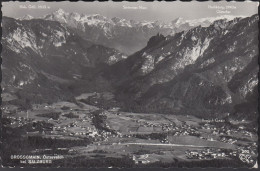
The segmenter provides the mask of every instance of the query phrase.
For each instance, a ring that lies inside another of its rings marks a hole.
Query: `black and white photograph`
[[[224,1],[186,2],[178,1],[168,2],[162,1],[112,2],[114,1],[74,2],[65,1],[57,2],[29,2],[2,1],[1,71],[2,75],[1,86],[1,136],[0,161],[1,167],[36,168],[170,168],[258,168],[258,83],[259,31],[258,27],[259,19],[258,10],[259,2],[247,1],[240,2]]]

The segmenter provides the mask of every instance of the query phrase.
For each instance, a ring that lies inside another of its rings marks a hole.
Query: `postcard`
[[[242,2],[212,1],[199,2],[195,1],[187,2],[176,1],[172,2],[126,2],[83,2],[47,2],[43,1],[33,2],[10,2],[2,2],[2,51],[1,112],[1,158],[0,162],[2,167],[95,168],[196,168],[221,168],[225,167],[238,168],[258,168],[258,71],[259,43],[258,39],[259,29],[258,2],[246,1]]]

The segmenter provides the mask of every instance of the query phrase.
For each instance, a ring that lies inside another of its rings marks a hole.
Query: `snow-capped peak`
[[[53,20],[58,21],[63,23],[67,23],[67,17],[69,13],[66,13],[63,9],[59,8],[59,9],[50,14],[47,15],[43,17],[43,19],[48,20]]]
[[[21,20],[30,20],[34,18],[35,17],[33,17],[30,15],[26,15],[20,18],[17,19]]]
[[[92,14],[94,15],[89,15],[88,18],[89,19],[93,20],[106,21],[108,20],[106,17],[99,14]]]
[[[196,19],[186,20],[183,18],[179,17],[166,24],[162,22],[158,21],[139,21],[129,20],[117,17],[112,18],[108,18],[102,15],[98,14],[93,14],[89,15],[83,14],[79,14],[74,12],[72,13],[68,13],[63,10],[63,9],[60,8],[53,13],[45,16],[44,19],[51,20],[55,20],[64,23],[66,23],[73,27],[78,27],[79,23],[84,31],[84,25],[85,23],[89,25],[110,27],[111,26],[132,27],[139,27],[152,28],[156,27],[170,29],[177,29],[174,31],[180,31],[201,25],[203,27],[207,27],[215,21],[217,20],[224,19],[226,18],[228,21],[238,17],[245,17],[243,16],[222,15],[214,17],[209,17]]]
[[[70,12],[69,17],[75,19],[77,21],[79,21],[81,17],[82,16],[78,13],[74,12],[72,13],[71,14]]]
[[[193,27],[201,25],[201,26],[206,27],[213,23],[214,21],[226,19],[228,21],[232,20],[236,18],[243,18],[246,16],[242,16],[226,15],[218,15],[220,16],[213,17],[209,17],[201,18],[197,19],[185,20],[182,18],[181,17],[177,18],[171,22],[173,26],[179,27],[185,24],[189,24],[188,25]]]
[[[54,12],[54,13],[62,15],[66,13],[65,12],[63,9],[59,8],[58,10]]]
[[[179,17],[175,19],[171,22],[174,24],[180,24],[185,21],[184,20],[182,17],[181,17]]]

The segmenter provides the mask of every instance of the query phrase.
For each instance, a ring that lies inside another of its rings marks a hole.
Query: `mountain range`
[[[74,95],[85,92],[102,91],[110,91],[114,93],[122,109],[126,111],[159,113],[188,114],[206,118],[210,118],[218,116],[242,119],[254,120],[257,115],[258,55],[258,15],[242,18],[211,20],[200,19],[206,25],[193,21],[188,24],[181,19],[177,19],[170,24],[163,25],[158,22],[151,22],[147,23],[132,21],[116,18],[109,19],[99,15],[80,15],[76,13],[65,13],[62,9],[53,13],[37,19],[28,16],[22,19],[15,19],[3,16],[2,23],[3,30],[2,37],[2,82],[3,92],[17,96],[19,100],[4,102],[22,105],[29,103],[49,103],[59,100],[73,100]],[[122,42],[141,44],[136,47],[130,46],[128,52],[117,47],[117,45],[127,46]],[[133,54],[127,55],[135,50]]]
[[[182,32],[178,33],[173,36],[164,36],[159,34],[153,37],[148,41],[147,46],[143,49],[130,56],[125,60],[119,62],[112,66],[103,74],[110,79],[114,79],[118,97],[118,101],[124,101],[128,109],[139,112],[159,112],[183,114],[189,114],[206,117],[227,116],[231,115],[236,118],[240,117],[248,119],[256,118],[257,114],[258,80],[258,28],[258,15],[242,19],[235,19],[230,21],[222,20],[215,21],[208,27],[204,27],[198,26],[186,32]]]
[[[48,101],[48,99],[59,99],[59,96],[63,94],[66,96],[70,90],[62,88],[83,79],[89,75],[94,75],[95,70],[99,70],[97,66],[111,65],[127,57],[127,56],[121,53],[117,50],[98,45],[88,41],[79,36],[77,33],[66,26],[58,22],[39,19],[29,20],[18,20],[11,18],[3,17],[2,22],[3,26],[2,39],[2,44],[3,48],[2,53],[3,58],[2,65],[2,84],[3,90],[7,89],[7,91],[21,92],[24,95],[23,98],[29,98],[29,96],[38,96],[34,98]],[[51,91],[47,93],[42,92]]]
[[[110,18],[97,14],[89,15],[72,12],[73,13],[66,12],[62,9],[58,9],[58,10],[39,18],[46,20],[57,21],[65,24],[71,28],[75,29],[82,37],[92,42],[116,49],[124,53],[129,55],[137,51],[142,49],[150,38],[158,33],[165,35],[172,35],[179,32],[188,30],[194,27],[201,25],[202,27],[206,27],[210,25],[213,21],[222,19],[231,20],[237,17],[245,17],[243,16],[236,16],[226,15],[215,17],[210,17],[191,20],[186,20],[182,18],[177,18],[172,21],[167,23],[160,21],[141,21],[129,20],[117,17]],[[30,20],[34,17],[27,15],[19,19],[26,20]]]

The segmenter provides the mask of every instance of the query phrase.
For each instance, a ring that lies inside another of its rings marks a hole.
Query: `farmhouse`
[[[136,165],[137,164],[146,164],[150,163],[150,160],[146,159],[149,157],[149,154],[146,154],[138,156],[133,155],[133,159]]]

